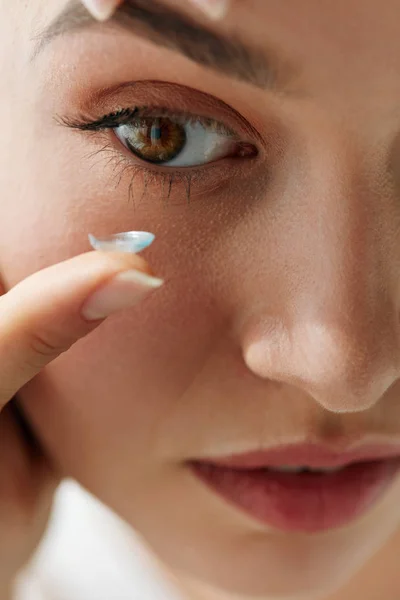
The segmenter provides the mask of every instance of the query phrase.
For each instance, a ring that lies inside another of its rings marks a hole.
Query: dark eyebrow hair
[[[216,33],[177,11],[163,5],[156,0],[126,0],[107,23],[97,23],[79,1],[72,0],[58,17],[43,31],[35,36],[36,46],[33,55],[33,59],[54,39],[67,33],[94,26],[106,28],[117,26],[130,30],[134,34],[148,39],[156,44],[178,51],[188,58],[202,65],[260,88],[284,92],[286,87],[296,74],[294,67],[280,57],[272,49],[261,51],[244,44],[235,37]]]

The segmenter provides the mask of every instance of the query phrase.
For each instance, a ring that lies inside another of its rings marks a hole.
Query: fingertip
[[[105,21],[109,19],[113,14],[122,0],[81,0],[85,7],[96,20],[101,21]]]
[[[215,21],[223,19],[227,14],[229,6],[230,0],[190,0],[192,3],[210,18]]]

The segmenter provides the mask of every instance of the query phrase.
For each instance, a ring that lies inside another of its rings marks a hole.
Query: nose
[[[328,323],[327,312],[335,312],[328,310],[320,319],[310,317],[286,327],[280,322],[272,322],[265,318],[255,329],[250,341],[245,345],[244,355],[247,366],[258,376],[293,385],[305,392],[326,409],[332,412],[357,412],[367,410],[377,403],[398,378],[399,371],[395,363],[395,353],[390,351],[389,341],[394,335],[385,328],[378,330],[368,330],[368,321],[365,319],[365,330],[357,329],[356,323],[343,323],[341,327],[337,318],[336,325]],[[387,343],[382,339],[386,329]]]
[[[249,265],[246,271],[252,299],[247,298],[248,318],[242,318],[242,347],[244,359],[249,369],[259,377],[296,386],[326,409],[333,412],[356,412],[368,410],[379,401],[400,375],[399,311],[400,297],[398,281],[399,251],[396,241],[396,223],[399,217],[395,194],[384,193],[370,173],[361,177],[358,162],[354,156],[333,153],[332,149],[324,157],[314,155],[314,166],[292,178],[293,189],[286,189],[285,198],[291,198],[273,219],[264,219],[260,211],[253,226],[267,242],[255,245],[257,254],[253,259],[257,272]],[[309,173],[318,173],[317,179]],[[242,289],[247,283],[241,280]]]

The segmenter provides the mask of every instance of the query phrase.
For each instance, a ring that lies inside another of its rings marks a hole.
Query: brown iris
[[[161,163],[170,161],[180,154],[186,143],[186,134],[183,126],[166,117],[143,117],[138,122],[123,126],[126,143],[131,151],[140,158],[148,162],[157,163]]]

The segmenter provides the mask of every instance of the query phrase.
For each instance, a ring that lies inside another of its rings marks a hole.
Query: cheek
[[[166,434],[161,433],[165,416],[171,411],[194,376],[213,327],[213,322],[196,316],[207,301],[201,291],[202,283],[191,277],[192,265],[187,252],[190,241],[190,227],[185,227],[185,220],[172,208],[169,217],[163,216],[161,224],[158,207],[151,208],[151,197],[140,212],[128,206],[122,190],[107,194],[86,193],[82,184],[85,180],[72,171],[58,181],[58,174],[64,170],[59,165],[45,178],[41,177],[44,156],[40,156],[25,172],[25,184],[32,192],[7,205],[0,220],[0,276],[6,289],[39,270],[91,249],[87,239],[88,232],[98,234],[134,230],[158,231],[155,246],[143,254],[155,272],[169,279],[168,286],[134,309],[111,318],[49,366],[20,392],[24,407],[38,434],[63,471],[90,485],[91,478],[109,478],[105,463],[109,464],[111,473],[117,464],[133,469],[132,457],[137,456],[151,464],[156,462],[159,442]],[[179,236],[181,240],[180,251],[173,250]]]
[[[100,490],[114,480],[116,485],[127,477],[127,470],[135,479],[144,467],[149,473],[172,459],[163,450],[172,446],[171,440],[182,428],[182,439],[187,422],[180,419],[182,398],[201,367],[214,323],[193,317],[191,310],[176,302],[176,297],[183,297],[176,288],[164,297],[149,298],[145,306],[135,308],[107,320],[96,330],[55,361],[21,390],[20,397],[24,408],[38,435],[63,472],[76,478],[91,489]],[[175,442],[175,452],[179,445]]]

